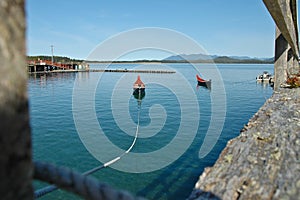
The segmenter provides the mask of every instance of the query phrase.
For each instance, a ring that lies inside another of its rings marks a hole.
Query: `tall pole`
[[[52,65],[53,67],[54,59],[54,52],[53,54],[54,50],[54,46],[52,44],[51,46],[51,50],[52,58],[51,59]]]

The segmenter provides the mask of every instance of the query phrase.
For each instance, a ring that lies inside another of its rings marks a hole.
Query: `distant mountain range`
[[[244,56],[220,56],[216,55],[194,54],[180,54],[182,55],[177,55],[171,56],[161,60],[149,60],[145,59],[145,60],[123,61],[113,61],[113,63],[124,63],[147,62],[151,63],[152,62],[173,63],[184,63],[188,62],[199,63],[245,63],[269,64],[274,63],[274,58],[260,58]],[[64,63],[73,62],[82,62],[83,60],[76,59],[72,59],[67,57],[61,56],[54,56],[55,63],[56,62],[60,62]],[[27,56],[27,60],[32,60],[30,61],[37,60],[51,60],[51,56],[40,55],[38,56]],[[112,61],[91,61],[85,60],[89,62],[110,63]]]
[[[168,57],[162,60],[162,62],[194,62],[205,63],[209,62],[209,63],[213,62],[218,63],[274,63],[274,58],[260,58],[244,56],[221,56],[215,55],[195,54],[188,54],[190,55],[183,54],[179,54],[181,55],[176,55]]]

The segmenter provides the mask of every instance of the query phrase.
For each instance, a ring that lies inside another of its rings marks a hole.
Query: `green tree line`
[[[77,59],[73,59],[68,57],[62,56],[54,56],[53,58],[54,62],[70,63],[71,62],[81,62],[84,60]],[[39,55],[37,56],[27,56],[27,60],[30,61],[46,60],[51,61],[52,57],[53,56]]]

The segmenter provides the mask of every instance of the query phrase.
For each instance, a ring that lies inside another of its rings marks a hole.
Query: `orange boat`
[[[139,74],[137,78],[137,79],[133,85],[133,95],[136,96],[140,97],[140,98],[144,96],[145,96],[145,84],[141,81],[140,76]]]
[[[196,76],[198,83],[199,86],[203,86],[209,88],[211,88],[211,79],[207,80],[202,79],[198,74]]]

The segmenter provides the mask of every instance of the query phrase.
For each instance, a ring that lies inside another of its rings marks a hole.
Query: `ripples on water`
[[[263,71],[273,72],[273,65],[217,65],[224,83],[226,95],[226,116],[223,130],[219,139],[213,149],[206,157],[199,159],[199,150],[202,144],[211,119],[211,91],[202,87],[196,87],[195,70],[186,64],[171,64],[170,67],[177,70],[177,74],[141,74],[141,78],[146,84],[146,96],[142,101],[140,121],[141,129],[141,135],[132,151],[136,153],[146,153],[158,150],[171,143],[175,137],[180,126],[181,113],[179,96],[192,91],[195,95],[200,111],[199,126],[194,139],[189,147],[180,158],[168,166],[156,171],[144,173],[126,173],[111,168],[107,168],[95,173],[94,177],[115,187],[125,189],[137,195],[145,196],[150,199],[183,199],[187,197],[204,168],[213,164],[228,140],[238,135],[240,130],[272,93],[272,89],[267,85],[256,84],[255,77]],[[34,159],[53,163],[70,167],[78,171],[82,172],[101,164],[86,150],[79,137],[76,130],[73,117],[73,112],[77,112],[76,108],[72,107],[72,96],[76,77],[83,83],[94,79],[99,73],[62,73],[58,74],[40,75],[30,75],[29,83],[30,108]],[[137,100],[131,96],[132,85],[138,74],[104,73],[95,91],[95,107],[97,119],[103,131],[113,144],[125,150],[129,147],[132,141],[137,121]],[[81,199],[76,196],[59,190],[45,196],[40,199]],[[174,90],[152,80],[162,80],[172,82],[171,86],[182,90]],[[183,82],[177,79],[178,73],[186,79],[190,86],[190,90],[183,87]],[[187,103],[187,110],[194,110],[192,99],[190,99],[191,103]],[[138,169],[141,163],[131,163],[132,168]],[[36,182],[35,187],[40,188],[46,184]],[[200,72],[205,70],[205,65],[199,65]],[[126,68],[122,65],[113,65],[114,68]],[[136,65],[126,65],[128,70]],[[151,166],[153,162],[145,164]],[[83,94],[82,99],[86,98]],[[114,119],[118,118],[119,122]]]

